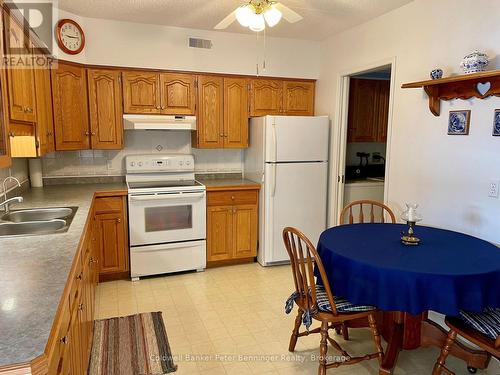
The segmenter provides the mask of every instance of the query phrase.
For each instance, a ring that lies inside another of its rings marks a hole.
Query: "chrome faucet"
[[[9,207],[11,203],[16,202],[20,203],[23,202],[23,197],[21,196],[14,197],[9,199],[7,199],[7,193],[6,182],[11,179],[15,181],[16,182],[18,187],[22,187],[18,179],[12,176],[8,176],[4,179],[3,184],[3,188],[4,200],[1,204],[0,202],[0,207],[4,207],[4,209],[6,213],[10,212],[10,207]]]

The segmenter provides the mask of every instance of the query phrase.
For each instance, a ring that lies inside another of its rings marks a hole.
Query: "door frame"
[[[385,171],[384,194],[384,203],[387,204],[389,200],[389,184],[393,119],[394,96],[396,77],[396,57],[392,57],[370,63],[366,65],[343,70],[337,75],[337,93],[335,105],[335,114],[333,117],[330,157],[331,162],[330,179],[331,183],[329,192],[330,200],[328,223],[328,227],[339,225],[339,216],[343,206],[343,202],[345,179],[345,156],[347,140],[348,122],[349,90],[350,76],[368,72],[390,65],[391,71],[387,134]]]

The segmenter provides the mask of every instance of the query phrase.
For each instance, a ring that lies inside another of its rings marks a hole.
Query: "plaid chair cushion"
[[[460,311],[460,317],[467,325],[494,340],[500,335],[500,308],[486,308],[483,313],[477,313],[465,311]]]
[[[344,298],[338,296],[334,296],[334,301],[338,312],[342,313],[359,312],[374,310],[376,307],[365,305],[354,305]],[[326,291],[323,285],[316,285],[317,304],[320,311],[328,312],[332,311],[328,298]]]

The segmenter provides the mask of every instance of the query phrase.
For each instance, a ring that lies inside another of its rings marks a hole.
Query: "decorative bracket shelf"
[[[439,79],[402,84],[402,88],[418,88],[423,87],[429,98],[429,107],[431,112],[436,116],[440,116],[440,108],[441,100],[464,99],[469,99],[473,97],[483,99],[492,96],[500,96],[500,70],[491,71],[462,75]]]

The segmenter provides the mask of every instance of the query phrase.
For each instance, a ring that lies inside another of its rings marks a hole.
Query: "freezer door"
[[[329,136],[329,121],[327,117],[287,116],[268,116],[266,119],[266,149],[265,156],[266,162],[312,161],[328,161]]]
[[[261,229],[264,233],[264,242],[259,249],[260,253],[258,259],[261,264],[268,265],[289,260],[282,238],[282,232],[285,227],[290,226],[298,228],[316,245],[320,235],[326,228],[327,204],[327,174],[328,162],[313,162],[311,163],[302,163],[266,164],[265,179],[265,211]]]

